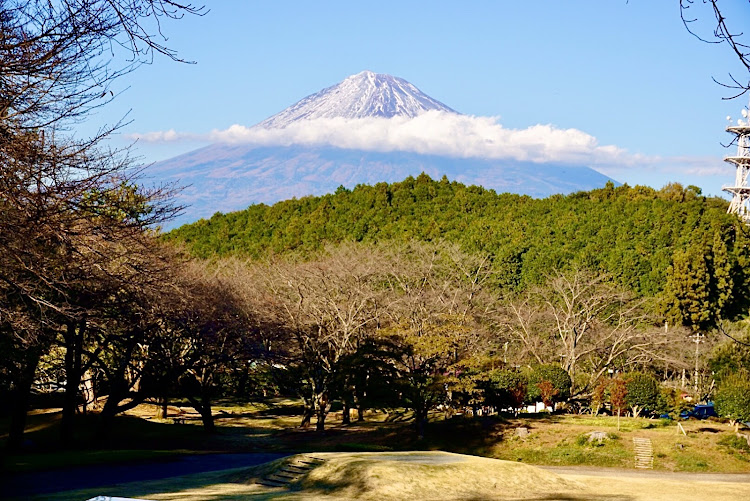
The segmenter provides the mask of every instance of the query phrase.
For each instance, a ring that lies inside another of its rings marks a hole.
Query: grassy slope
[[[267,489],[255,484],[256,480],[290,460],[284,459],[258,467],[149,483],[141,485],[125,485],[110,489],[99,489],[98,495],[111,495],[115,494],[146,497],[156,500],[191,499],[314,499],[324,498],[376,500],[431,499],[493,499],[499,496],[519,498],[529,493],[546,497],[553,494],[583,495],[586,491],[580,484],[566,480],[556,474],[518,463],[438,452],[414,453],[398,453],[354,453],[328,453],[318,454],[326,461],[293,484],[289,490]],[[44,499],[83,499],[97,494],[94,490],[59,494]]]
[[[617,429],[617,419],[609,417],[574,416],[565,416],[531,425],[529,437],[522,439],[514,436],[496,445],[489,451],[492,456],[536,464],[555,465],[581,465],[632,468],[634,464],[633,437],[651,439],[654,450],[654,468],[658,470],[708,472],[750,472],[750,458],[745,452],[720,445],[721,438],[734,435],[731,427],[718,422],[701,421],[688,421],[682,423],[688,435],[684,435],[678,430],[676,422],[628,418],[622,418],[620,430]],[[612,437],[601,444],[584,442],[585,434],[592,431],[604,431]]]

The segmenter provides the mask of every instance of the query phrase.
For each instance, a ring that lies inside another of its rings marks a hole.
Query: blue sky
[[[114,122],[126,114],[131,121],[113,141],[116,146],[127,144],[135,134],[173,130],[197,137],[238,124],[250,127],[302,98],[365,69],[402,77],[457,111],[479,117],[493,117],[507,129],[524,129],[538,124],[577,129],[596,138],[599,145],[613,145],[647,161],[599,168],[612,177],[628,184],[647,184],[659,188],[669,180],[698,185],[708,194],[719,194],[721,185],[732,182],[733,170],[720,159],[731,152],[720,144],[728,141],[726,116],[739,117],[748,97],[725,101],[730,92],[711,80],[727,80],[729,71],[743,77],[742,68],[727,46],[703,44],[688,33],[681,22],[678,0],[483,1],[451,2],[328,2],[220,0],[208,5],[210,12],[202,17],[191,17],[163,26],[169,45],[196,65],[177,64],[161,57],[117,83],[126,90],[116,101],[91,118],[88,128]],[[165,159],[206,144],[198,139],[160,142],[138,141],[135,151],[147,162]],[[744,2],[726,1],[730,24],[742,28],[750,25]],[[694,14],[710,22],[710,13],[697,1]],[[696,24],[696,30],[710,36],[711,24]]]

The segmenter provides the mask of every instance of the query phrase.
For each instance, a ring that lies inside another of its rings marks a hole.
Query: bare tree
[[[92,109],[107,103],[114,95],[111,85],[115,80],[133,70],[141,63],[151,61],[155,52],[179,60],[175,51],[165,45],[161,24],[166,20],[177,19],[187,14],[204,14],[205,8],[171,0],[61,0],[53,2],[45,0],[1,0],[0,6],[0,87],[4,90],[0,101],[0,129],[5,135],[17,127],[34,130],[82,118]]]
[[[71,347],[66,359],[72,394],[83,363],[81,352],[94,310],[101,316],[114,285],[139,274],[139,261],[130,257],[149,245],[149,226],[164,220],[179,210],[165,202],[170,190],[146,190],[139,188],[126,153],[119,154],[98,149],[98,145],[114,127],[104,128],[96,137],[78,140],[64,134],[65,129],[114,96],[109,84],[158,52],[176,58],[174,53],[159,43],[147,26],[201,10],[169,0],[1,0],[0,9],[0,197],[0,332],[14,351],[12,358],[13,386],[18,397],[9,445],[20,445],[26,404],[23,397],[40,355],[46,351],[58,333],[63,333],[64,344]]]
[[[592,383],[611,368],[629,368],[653,361],[659,348],[668,343],[667,336],[659,336],[648,316],[644,301],[619,288],[602,275],[596,275],[584,270],[576,270],[568,273],[554,272],[544,284],[511,301],[508,305],[511,331],[521,349],[534,363],[558,363],[569,373],[580,390],[586,390],[588,381]]]
[[[750,73],[750,46],[741,24],[736,19],[734,24],[725,16],[723,7],[719,5],[719,0],[680,0],[680,10],[681,18],[688,32],[703,42],[728,45],[746,71]],[[750,91],[750,78],[747,74],[743,77],[735,77],[730,71],[729,76],[731,83],[722,83],[714,78],[715,82],[736,93],[725,99],[732,99],[741,96]],[[701,27],[707,17],[712,17],[709,29],[705,30]],[[746,22],[747,11],[746,16],[739,18]]]
[[[62,146],[51,147],[36,155],[41,137],[29,132],[24,141],[16,140],[0,144],[0,154],[5,154],[5,166],[0,181],[0,229],[3,233],[0,243],[0,313],[4,320],[5,332],[18,348],[41,354],[49,347],[59,332],[66,348],[66,365],[69,396],[65,405],[63,433],[68,437],[75,406],[75,395],[83,368],[82,353],[89,323],[105,317],[125,291],[131,291],[156,279],[156,241],[148,226],[167,217],[174,208],[159,203],[164,191],[139,189],[123,171],[123,164],[90,151],[71,150]],[[36,357],[31,357],[27,373],[32,373]]]
[[[220,380],[223,373],[229,372],[234,365],[254,356],[254,345],[255,337],[251,326],[253,322],[248,318],[234,289],[208,262],[185,262],[177,273],[177,292],[169,303],[164,304],[163,311],[162,333],[149,344],[150,365],[159,364],[160,370],[149,375],[159,375],[154,389],[162,392],[162,402],[166,401],[170,387],[175,386],[181,395],[187,398],[201,416],[206,431],[214,431],[212,402],[222,391]]]
[[[306,385],[309,412],[302,424],[308,423],[313,411],[317,417],[316,428],[323,431],[333,395],[335,379],[341,368],[342,359],[353,352],[368,330],[376,328],[382,293],[375,285],[382,276],[383,254],[378,248],[345,244],[336,248],[329,248],[311,261],[294,263],[276,261],[269,264],[266,274],[270,305],[276,317],[282,319],[295,343],[293,354],[303,373]]]
[[[476,354],[487,352],[493,340],[484,326],[485,317],[492,302],[487,290],[487,285],[494,272],[489,258],[465,253],[455,246],[447,244],[423,244],[413,242],[394,249],[388,287],[393,297],[386,312],[390,326],[383,332],[390,337],[399,349],[394,355],[394,362],[399,372],[406,404],[414,410],[417,434],[423,437],[428,412],[440,403],[448,403],[449,397],[445,385],[466,390],[455,377],[458,366]]]

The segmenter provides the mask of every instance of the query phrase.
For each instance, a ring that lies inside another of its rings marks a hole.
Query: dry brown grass
[[[708,499],[719,501],[750,499],[750,482],[728,482],[702,479],[697,475],[650,472],[643,475],[613,472],[610,477],[576,472],[559,474],[518,463],[438,452],[404,452],[399,453],[322,453],[315,455],[326,460],[324,464],[314,469],[289,489],[272,489],[260,486],[254,481],[292,460],[287,458],[256,467],[138,484],[128,484],[105,489],[71,492],[40,498],[51,501],[88,499],[96,495],[129,496],[158,501],[188,500],[225,501],[244,499],[306,501],[331,499],[394,500],[543,500],[562,499],[566,500],[655,501],[679,499]]]
[[[520,460],[534,464],[557,465],[581,465],[634,468],[633,437],[652,439],[654,450],[654,466],[655,470],[702,472],[750,473],[750,457],[740,451],[733,451],[719,443],[723,438],[734,435],[733,427],[720,422],[691,420],[680,422],[687,434],[683,436],[675,422],[637,418],[623,418],[618,432],[615,418],[571,415],[512,420],[504,427],[504,432],[486,454],[509,460]],[[591,431],[604,431],[618,438],[606,441],[602,446],[582,446],[576,443],[578,438]],[[512,435],[516,426],[529,427],[529,437],[522,439]]]
[[[518,498],[531,494],[535,496],[546,496],[562,492],[570,494],[583,492],[581,486],[575,482],[566,480],[555,474],[527,465],[505,461],[440,452],[400,452],[396,453],[320,454],[327,461],[306,476],[300,484],[301,489],[310,494],[325,494],[347,499],[355,498],[366,500],[439,499],[507,499]]]
[[[582,474],[562,474],[561,477],[581,483],[591,495],[588,499],[599,499],[633,501],[664,501],[687,500],[734,501],[750,499],[750,482],[722,482],[701,480],[699,476],[692,479],[661,477],[647,477],[643,478],[625,477],[616,475],[608,476],[593,476]]]

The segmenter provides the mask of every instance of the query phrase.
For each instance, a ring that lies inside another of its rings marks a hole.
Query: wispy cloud
[[[710,156],[697,156],[693,157],[685,156],[669,157],[670,165],[667,169],[674,172],[697,176],[725,176],[728,182],[731,179],[734,168],[721,160],[721,158]]]
[[[550,125],[539,124],[523,129],[510,129],[503,126],[496,117],[479,117],[436,111],[431,111],[414,118],[401,117],[352,119],[336,118],[299,121],[283,129],[268,129],[235,125],[223,130],[216,130],[204,135],[177,132],[173,130],[131,135],[132,138],[147,142],[167,142],[183,140],[199,140],[220,143],[269,145],[329,145],[335,147],[373,151],[406,151],[424,154],[434,154],[463,158],[476,157],[497,159],[508,158],[521,161],[574,163],[613,168],[651,162],[655,159],[631,154],[616,145],[600,145],[595,137],[578,129],[563,129]]]
[[[635,155],[630,159],[637,159],[637,163],[629,161],[621,164],[613,163],[599,165],[596,169],[604,174],[622,180],[626,174],[640,173],[644,175],[653,174],[657,171],[673,180],[682,178],[686,176],[700,178],[721,176],[725,177],[730,176],[733,168],[724,163],[720,158],[712,156],[655,156]]]
[[[155,131],[151,132],[130,134],[128,137],[135,140],[152,143],[162,143],[178,141],[188,139],[188,134],[175,132],[174,128],[166,131]]]

